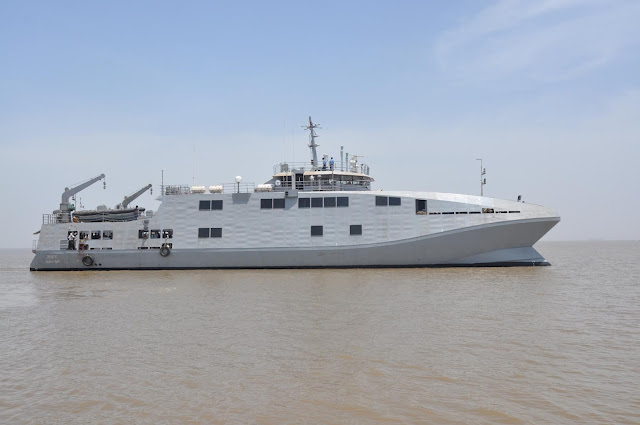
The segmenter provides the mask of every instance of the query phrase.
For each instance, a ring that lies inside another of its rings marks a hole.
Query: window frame
[[[222,228],[220,227],[213,227],[215,228],[210,228],[210,237],[213,238],[222,238]]]
[[[211,200],[211,209],[212,211],[217,210],[223,210],[223,200]]]
[[[337,206],[337,202],[336,197],[324,197],[323,200],[325,209],[326,208],[334,208]]]
[[[273,209],[273,199],[271,198],[262,198],[260,201],[260,209]]]
[[[347,196],[345,197],[337,197],[336,204],[337,207],[340,208],[345,207],[349,207],[349,197]],[[346,201],[346,204],[341,205],[341,200],[344,204],[344,201]]]
[[[350,225],[350,236],[361,236],[362,234],[362,225],[360,224],[356,224],[358,225]],[[355,230],[356,232],[353,231]]]
[[[376,195],[375,200],[375,206],[388,206],[388,196],[384,196]]]
[[[323,237],[323,225],[312,225],[310,228],[310,233],[311,237]],[[314,232],[315,230],[315,234]]]
[[[401,197],[388,197],[388,205],[391,206],[401,206]],[[396,202],[398,203],[395,203]]]
[[[200,200],[199,203],[199,211],[210,211],[211,209],[211,201],[209,200]],[[208,207],[204,208],[202,207],[206,205]]]
[[[310,199],[312,198],[299,198],[298,201],[298,208],[309,208],[311,207],[311,203]],[[304,200],[304,204],[303,206],[303,202]]]
[[[273,204],[273,209],[284,209],[285,207],[285,199],[283,198],[274,198],[273,201],[272,206]]]
[[[322,208],[323,206],[323,198],[321,197],[312,197],[311,200],[311,208]],[[318,205],[313,205],[316,204]]]
[[[210,228],[206,227],[208,228],[198,228],[198,239],[205,239],[210,237]],[[206,237],[205,235],[206,233]]]

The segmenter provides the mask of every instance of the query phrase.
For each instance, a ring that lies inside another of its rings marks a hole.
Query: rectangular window
[[[323,236],[323,226],[311,226],[311,236]],[[311,198],[314,199],[322,199],[320,198]]]
[[[283,198],[276,198],[278,199],[273,199],[273,208],[276,209],[284,209],[285,207],[285,199]]]
[[[375,205],[378,206],[387,206],[388,204],[388,197],[382,196],[376,196]]]
[[[79,239],[88,239],[89,237],[89,233],[86,231],[80,231],[79,235]]]
[[[98,229],[97,231],[93,230],[95,231],[91,231],[91,239],[100,239],[101,237],[101,233]]]
[[[222,228],[211,228],[211,238],[221,238],[222,236]]]
[[[416,199],[415,203],[416,205],[416,214],[420,214],[422,215],[427,213],[427,201],[422,199]]]
[[[337,206],[340,207],[348,207],[349,205],[349,197],[337,197]]]
[[[350,235],[362,235],[362,225],[350,225]]]
[[[198,231],[198,238],[209,238],[210,236],[210,228],[199,228]]]
[[[223,208],[223,200],[212,200],[211,203],[211,210],[222,210]]]
[[[261,209],[272,209],[273,204],[273,200],[271,199],[261,199]]]
[[[209,211],[211,208],[211,201],[206,200],[203,200],[199,201],[199,210],[202,211]]]
[[[103,233],[103,239],[107,239],[112,240],[113,238],[113,231],[109,230],[105,230],[101,233]]]
[[[401,204],[401,198],[397,197],[389,197],[389,206],[400,206]]]
[[[336,207],[336,197],[325,197],[324,200],[324,206],[325,208],[330,207]]]
[[[173,230],[171,229],[164,229],[162,232],[162,237],[163,239],[172,238],[173,236]]]
[[[149,235],[149,234],[148,230],[139,230],[139,231],[138,235],[139,239],[148,239]]]
[[[150,235],[151,239],[159,239],[161,236],[161,231],[158,229],[154,229],[156,230],[151,230]]]
[[[318,197],[319,198],[311,198],[311,206],[314,208],[322,208],[323,206],[323,199]]]
[[[482,208],[482,213],[494,213],[494,209],[492,208]]]
[[[298,201],[298,207],[301,208],[310,208],[310,198],[299,198]]]

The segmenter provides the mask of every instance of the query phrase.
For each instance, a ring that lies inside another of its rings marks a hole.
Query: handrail
[[[342,168],[336,163],[332,171],[328,163],[325,169],[321,166],[314,166],[309,162],[282,162],[273,166],[273,175],[285,172],[298,171],[302,172],[319,171],[349,172],[360,173],[369,175],[370,167],[366,164],[358,162],[351,164],[345,164]]]

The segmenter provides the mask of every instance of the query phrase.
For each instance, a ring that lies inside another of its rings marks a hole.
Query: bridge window
[[[323,198],[318,197],[316,198],[311,198],[311,207],[314,208],[322,208],[323,206]]]
[[[362,225],[350,225],[350,235],[362,235]]]
[[[299,198],[298,201],[298,207],[301,208],[310,208],[310,198]]]
[[[340,207],[348,207],[349,205],[349,197],[337,197],[337,206]]]
[[[388,204],[388,197],[382,196],[376,196],[375,203],[376,206],[387,206]]]
[[[323,236],[323,226],[311,226],[311,236]],[[315,199],[322,199],[320,198],[312,198]]]

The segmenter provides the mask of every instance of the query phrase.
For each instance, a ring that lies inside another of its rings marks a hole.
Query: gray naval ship
[[[368,166],[341,149],[338,162],[326,155],[319,159],[317,153],[316,128],[310,117],[305,129],[309,131],[310,163],[281,163],[274,166],[272,178],[264,184],[243,183],[240,176],[233,183],[209,186],[161,185],[160,203],[157,212],[130,206],[132,201],[152,187],[146,186],[129,196],[113,209],[102,206],[90,211],[76,211],[71,199],[80,191],[105,178],[103,173],[75,187],[64,189],[59,209],[44,215],[38,241],[34,241],[31,271],[63,270],[250,268],[395,267],[466,266],[532,266],[549,264],[532,246],[561,220],[558,214],[547,207],[516,201],[469,195],[429,192],[371,190],[373,180]]]

